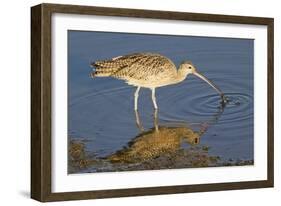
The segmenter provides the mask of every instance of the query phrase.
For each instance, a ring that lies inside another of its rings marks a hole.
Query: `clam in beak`
[[[221,97],[222,101],[222,103],[225,103],[223,104],[227,103],[227,101],[226,97],[225,97],[223,92],[209,80],[204,76],[201,74],[197,72],[194,72],[193,74],[203,80],[207,83],[214,89],[218,92]]]

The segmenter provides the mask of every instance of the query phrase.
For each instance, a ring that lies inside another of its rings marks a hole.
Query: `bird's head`
[[[224,103],[226,100],[226,99],[222,91],[217,87],[208,79],[197,71],[196,67],[191,63],[193,62],[188,61],[184,61],[180,66],[178,72],[181,77],[185,78],[187,75],[192,74],[198,77],[203,80],[207,83],[214,89],[219,93]]]
[[[188,74],[192,74],[196,72],[196,68],[195,67],[192,63],[193,62],[187,61],[183,61],[185,62],[182,62],[179,68],[179,72],[183,75],[187,76]]]

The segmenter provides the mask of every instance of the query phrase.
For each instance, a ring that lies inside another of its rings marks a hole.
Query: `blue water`
[[[168,57],[178,66],[184,60],[190,60],[202,74],[215,83],[226,95],[230,101],[221,113],[219,97],[209,85],[191,74],[182,83],[156,89],[156,93],[159,110],[159,125],[171,124],[180,122],[189,125],[206,126],[206,132],[201,136],[200,144],[209,146],[209,153],[225,159],[238,159],[253,160],[253,70],[254,40],[250,39],[215,38],[203,37],[136,34],[101,32],[68,31],[68,140],[84,140],[87,152],[103,157],[112,154],[126,146],[129,141],[138,135],[140,131],[136,124],[133,105],[135,88],[119,80],[111,78],[100,78],[90,79],[89,74],[93,69],[89,66],[92,61],[107,59],[118,56],[138,52],[152,52],[159,53]],[[149,90],[141,89],[139,100],[139,113],[141,121],[145,130],[153,128],[153,107]]]

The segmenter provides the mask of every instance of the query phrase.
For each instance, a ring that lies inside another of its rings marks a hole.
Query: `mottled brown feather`
[[[173,78],[177,75],[177,71],[176,67],[172,61],[168,58],[159,54],[153,53],[136,53],[128,55],[113,58],[109,60],[96,61],[93,65],[96,69],[95,76],[111,76],[116,78],[125,80],[129,84],[136,85],[140,85],[144,86],[151,87],[159,81],[166,82]]]

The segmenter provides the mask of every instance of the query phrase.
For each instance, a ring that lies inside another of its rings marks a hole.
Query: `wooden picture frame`
[[[84,6],[49,4],[41,4],[31,8],[31,197],[42,202],[87,199],[118,197],[148,195],[197,192],[242,189],[273,187],[274,177],[274,159],[273,124],[274,93],[273,86],[273,51],[274,21],[272,18],[250,17],[208,14],[160,11],[129,9]],[[159,19],[178,20],[200,22],[214,22],[240,24],[263,25],[267,27],[267,67],[268,91],[267,101],[268,105],[267,110],[268,114],[267,125],[267,180],[235,182],[208,184],[185,185],[177,186],[173,185],[167,186],[142,188],[124,189],[97,190],[93,191],[66,192],[54,193],[51,188],[52,184],[51,139],[52,130],[51,125],[52,118],[51,111],[52,94],[51,90],[52,86],[51,71],[51,40],[51,16],[55,13],[59,13],[83,15],[90,15],[122,17],[131,17],[153,19]]]

